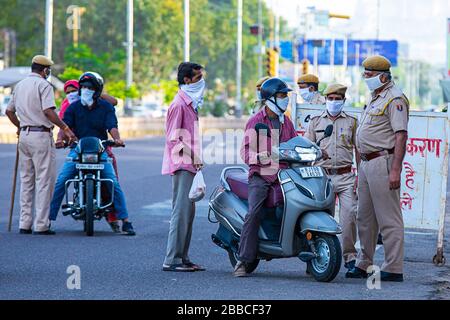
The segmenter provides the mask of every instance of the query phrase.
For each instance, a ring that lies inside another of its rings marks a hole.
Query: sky
[[[447,20],[450,16],[450,0],[380,0],[380,40],[397,40],[401,43],[409,45],[409,59],[422,60],[434,65],[445,65],[447,57],[447,35],[446,30]],[[331,19],[330,28],[334,31],[337,38],[343,33],[351,33],[353,39],[375,39],[377,27],[377,0],[265,0],[269,6],[275,9],[282,17],[286,19],[291,27],[295,27],[299,25],[298,12],[305,11],[307,7],[314,6],[320,10],[328,10],[333,13],[351,15],[351,20]],[[329,31],[321,29],[315,32],[314,36],[321,35],[325,37],[330,35]]]

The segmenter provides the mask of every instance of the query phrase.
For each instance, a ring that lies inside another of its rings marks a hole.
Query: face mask
[[[376,76],[365,80],[367,86],[370,91],[373,92],[375,91],[384,85],[385,84],[381,82],[381,75],[383,74],[380,74]]]
[[[283,99],[276,99],[278,106],[272,102],[271,101],[267,101],[267,105],[271,111],[273,111],[279,118],[281,124],[284,124],[284,114],[286,111],[290,101],[290,99],[291,98],[287,97]]]
[[[299,92],[300,92],[300,96],[307,102],[311,101],[311,100],[313,97],[314,93],[309,91],[309,88],[303,88],[305,89],[300,89]]]
[[[341,100],[329,101],[327,100],[326,102],[327,110],[330,115],[334,117],[338,115],[342,112],[344,105],[345,100]]]
[[[66,96],[69,103],[71,104],[80,100],[80,96],[79,96],[78,92],[74,91],[76,92],[72,92],[68,94],[66,95],[68,96]]]
[[[94,103],[94,101],[93,97],[95,93],[95,91],[85,88],[83,89],[81,89],[81,103],[85,106],[92,106]]]
[[[44,75],[44,79],[48,79],[51,75],[51,69],[47,68],[48,69],[44,69],[48,71],[45,71]]]
[[[262,100],[262,96],[260,91],[258,89],[256,92],[256,96],[258,101]]]
[[[191,99],[193,103],[193,106],[195,110],[200,109],[203,104],[203,100],[204,92],[206,88],[206,83],[204,79],[201,80],[195,83],[187,85],[183,85],[179,88],[188,95]]]

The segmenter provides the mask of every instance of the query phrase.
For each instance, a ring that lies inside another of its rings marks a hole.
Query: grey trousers
[[[241,234],[239,249],[239,258],[241,262],[252,263],[257,257],[259,234],[259,230],[263,216],[263,207],[269,191],[271,184],[259,176],[254,174],[249,180],[248,199],[249,207],[249,211],[246,217]]]
[[[180,170],[172,177],[173,191],[172,214],[169,233],[168,237],[167,252],[164,264],[167,265],[180,264],[190,262],[188,254],[192,233],[192,229],[195,213],[195,204],[189,200],[189,192],[195,175],[188,171]]]

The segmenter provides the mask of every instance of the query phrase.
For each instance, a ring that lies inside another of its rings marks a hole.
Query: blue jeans
[[[69,180],[74,178],[77,174],[76,163],[72,162],[66,162],[63,167],[60,173],[55,186],[53,197],[50,208],[50,220],[55,221],[57,217],[62,201],[65,195],[65,183]],[[128,219],[128,213],[126,203],[125,196],[119,184],[112,165],[111,163],[107,162],[108,157],[105,151],[101,156],[102,161],[105,161],[105,166],[103,171],[101,171],[101,177],[105,179],[111,179],[114,184],[114,206],[119,219]],[[75,150],[71,150],[68,157],[73,159],[77,157]]]

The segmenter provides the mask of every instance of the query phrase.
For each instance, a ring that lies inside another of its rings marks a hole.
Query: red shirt
[[[281,125],[279,134],[274,128],[271,121],[266,112],[265,107],[251,118],[250,118],[246,126],[244,138],[241,148],[241,158],[250,168],[249,178],[258,173],[263,179],[271,183],[278,181],[278,170],[287,168],[287,164],[282,163],[272,160],[269,165],[262,165],[257,158],[258,151],[257,150],[257,137],[255,127],[257,123],[262,123],[268,126],[271,131],[271,137],[263,138],[260,137],[259,153],[267,150],[270,154],[272,150],[272,137],[279,136],[279,143],[286,142],[297,136],[293,123],[288,117],[285,117],[285,122]]]

